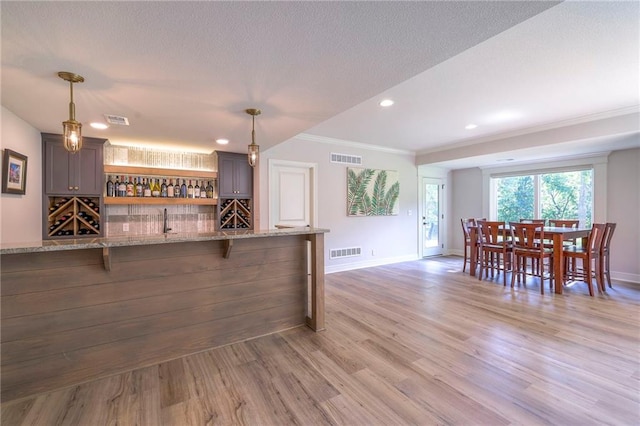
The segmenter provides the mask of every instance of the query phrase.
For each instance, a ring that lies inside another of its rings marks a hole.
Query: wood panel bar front
[[[17,399],[180,357],[188,354],[306,324],[315,330],[324,328],[324,289],[323,234],[319,233],[235,239],[230,253],[228,240],[199,241],[164,244],[2,254],[1,337],[2,401]],[[308,260],[313,266],[311,273],[311,312],[307,313]],[[307,259],[307,242],[312,241],[311,259]]]

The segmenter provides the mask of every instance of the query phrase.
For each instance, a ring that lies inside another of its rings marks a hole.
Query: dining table
[[[564,256],[563,252],[564,246],[564,241],[582,239],[582,246],[586,247],[591,228],[553,227],[543,227],[544,239],[552,239],[553,257],[553,279],[555,294],[563,294],[564,270]],[[478,260],[478,230],[478,226],[469,226],[471,244],[470,245],[470,275],[475,277]],[[505,231],[509,228],[506,225]]]

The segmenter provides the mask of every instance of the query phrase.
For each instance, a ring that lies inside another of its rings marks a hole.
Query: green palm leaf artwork
[[[347,175],[348,192],[347,199],[347,211],[349,216],[366,216],[397,215],[399,212],[398,200],[399,194],[399,175],[398,171],[381,170],[362,168],[347,168]]]

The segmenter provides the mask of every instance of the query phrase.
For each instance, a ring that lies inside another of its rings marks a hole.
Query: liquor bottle
[[[184,179],[182,179],[182,184],[180,188],[180,197],[183,198],[187,198],[187,191],[186,180]]]
[[[133,197],[135,194],[135,185],[131,176],[129,176],[127,181],[126,184],[126,196],[129,197]]]
[[[126,195],[126,183],[124,175],[120,177],[121,178],[118,189],[118,196],[121,197],[125,197]]]
[[[206,194],[207,198],[214,198],[214,196],[213,192],[214,192],[212,184],[211,186],[211,181],[208,181],[208,183],[206,189]]]
[[[163,197],[168,197],[168,188],[166,184],[166,179],[163,179],[160,192],[160,196]]]
[[[151,189],[149,183],[149,178],[144,178],[143,188],[143,196],[146,197],[150,197],[152,196]]]
[[[174,188],[173,181],[171,178],[169,184],[167,187],[167,197],[172,198],[175,196],[174,192]]]
[[[116,174],[114,186],[114,191],[113,196],[115,197],[119,196],[119,187],[120,185],[119,178]]]
[[[201,190],[199,184],[199,183],[196,179],[196,184],[194,188],[193,189],[194,198],[200,198],[200,194]]]
[[[187,188],[187,198],[193,198],[194,196],[194,188],[193,188],[191,180],[189,180],[189,184]]]
[[[151,192],[152,197],[159,197],[160,195],[160,186],[158,182],[158,179],[155,179],[152,181]]]
[[[114,195],[114,184],[111,178],[111,176],[108,176],[108,179],[106,183],[106,193],[107,197],[113,197]]]
[[[136,197],[143,197],[144,193],[144,187],[141,181],[141,179],[139,176],[137,179],[136,189],[135,193]]]

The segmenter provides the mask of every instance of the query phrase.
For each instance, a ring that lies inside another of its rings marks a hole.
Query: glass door
[[[443,253],[442,232],[442,223],[443,215],[441,210],[443,186],[441,179],[423,178],[423,182],[422,186],[423,190],[422,223],[422,257],[440,255]]]

